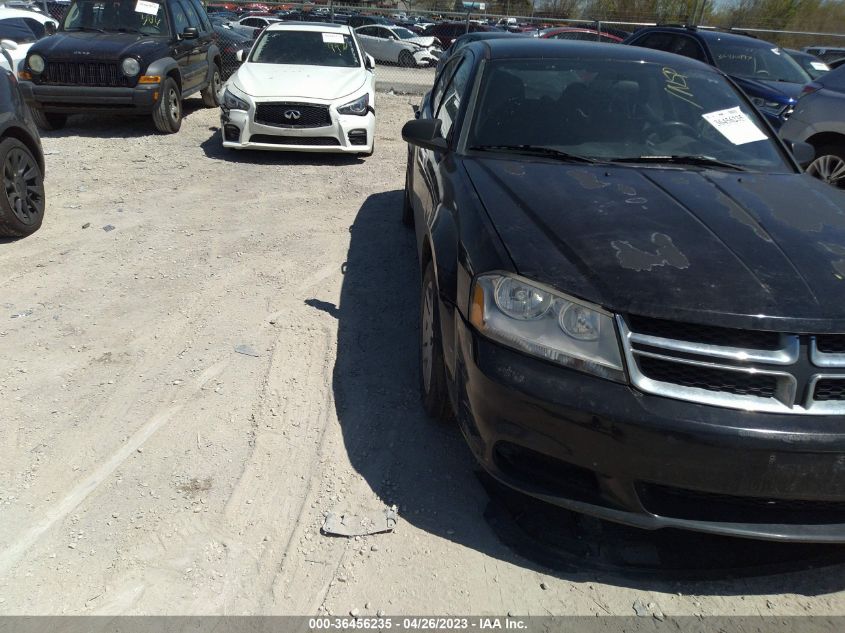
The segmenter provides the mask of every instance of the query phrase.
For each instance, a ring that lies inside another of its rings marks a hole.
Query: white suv
[[[272,25],[262,32],[245,61],[224,86],[221,101],[221,121],[224,148],[249,148],[273,150],[372,154],[375,128],[373,59],[362,51],[350,27],[345,25],[281,23]]]

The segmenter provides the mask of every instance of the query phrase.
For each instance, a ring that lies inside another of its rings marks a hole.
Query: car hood
[[[161,50],[166,48],[166,39],[135,34],[120,33],[61,32],[55,35],[43,38],[32,45],[31,52],[36,52],[48,59],[69,60],[82,60],[118,61],[130,55],[144,59],[157,56]]]
[[[429,36],[430,37],[420,36],[421,37],[410,38],[402,41],[405,42],[409,42],[414,43],[427,48],[439,43],[439,39],[438,41],[437,38]]]
[[[238,89],[253,97],[296,97],[329,100],[337,99],[351,94],[362,88],[370,74],[362,68],[344,68],[304,65],[294,65],[245,63],[238,70],[232,81]]]
[[[544,161],[514,161],[494,158],[466,158],[463,163],[478,195],[512,259],[518,273],[614,311],[733,327],[822,332],[845,331],[845,194],[804,174],[758,174],[707,170],[561,164]]]
[[[785,103],[793,103],[797,100],[801,93],[803,88],[803,84],[784,82],[758,80],[732,76],[732,78],[743,91],[754,97],[760,97],[770,100],[775,100]]]

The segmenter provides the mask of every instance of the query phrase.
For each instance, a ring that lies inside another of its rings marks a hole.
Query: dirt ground
[[[217,114],[193,99],[179,135],[155,135],[148,120],[73,118],[65,131],[45,134],[49,207],[43,230],[27,239],[0,244],[0,614],[507,614],[633,614],[636,601],[667,614],[843,614],[845,565],[740,579],[676,580],[591,569],[588,561],[562,571],[524,557],[503,543],[484,517],[489,500],[457,430],[428,420],[418,404],[416,338],[418,279],[412,236],[399,222],[405,150],[398,131],[412,113],[406,97],[379,95],[376,155],[369,159],[265,153],[230,153],[220,148]],[[320,535],[324,512],[342,510],[359,514],[397,505],[400,520],[394,533],[347,539]]]

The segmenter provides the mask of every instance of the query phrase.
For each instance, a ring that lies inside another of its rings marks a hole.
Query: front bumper
[[[65,113],[69,114],[96,111],[123,112],[131,114],[143,114],[152,112],[160,89],[158,85],[148,85],[133,87],[101,87],[62,85],[39,85],[29,81],[20,81],[19,85],[24,98],[30,106],[46,112]]]
[[[442,53],[442,50],[433,48],[423,49],[414,52],[413,55],[418,66],[427,66],[436,65]]]
[[[717,408],[642,394],[630,387],[546,363],[487,341],[457,316],[458,358],[456,376],[458,419],[476,458],[493,477],[513,488],[561,507],[644,529],[678,528],[725,535],[776,540],[814,542],[845,542],[845,422],[841,417],[764,414]]]
[[[303,128],[281,127],[256,123],[254,119],[255,105],[251,104],[250,111],[221,109],[221,125],[224,147],[235,149],[254,149],[284,151],[350,153],[369,153],[373,151],[375,127],[375,116],[372,107],[365,116],[347,115],[339,115],[334,108],[330,108],[331,125],[323,127],[313,127]]]

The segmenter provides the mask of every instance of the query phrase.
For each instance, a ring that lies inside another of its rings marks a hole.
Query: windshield
[[[43,25],[35,19],[23,18],[8,18],[0,20],[0,39],[9,39],[19,44],[32,43],[39,39],[45,35],[45,30]]]
[[[339,67],[360,67],[360,60],[356,46],[351,36],[347,34],[312,31],[286,31],[265,31],[255,45],[250,61],[256,63],[326,66]]]
[[[649,63],[591,59],[494,60],[486,65],[467,146],[540,146],[598,160],[631,159],[642,157],[702,156],[752,169],[792,171],[792,167],[786,162],[758,114],[721,75],[705,68],[688,67],[685,61],[677,69]]]
[[[715,61],[715,65],[728,75],[749,79],[795,83],[802,84],[807,83],[810,79],[806,73],[792,58],[779,48],[762,45],[756,42],[747,43],[738,41],[728,41],[720,38],[709,42],[710,49]]]
[[[790,53],[790,55],[807,73],[811,79],[817,79],[828,72],[829,72],[830,68],[826,63],[812,56],[799,53]]]
[[[63,22],[63,30],[68,31],[85,30],[141,33],[151,35],[168,35],[169,31],[164,6],[155,2],[147,0],[77,0],[69,9]]]
[[[415,38],[418,36],[411,31],[404,28],[399,27],[391,29],[399,38],[404,39],[410,39]]]

